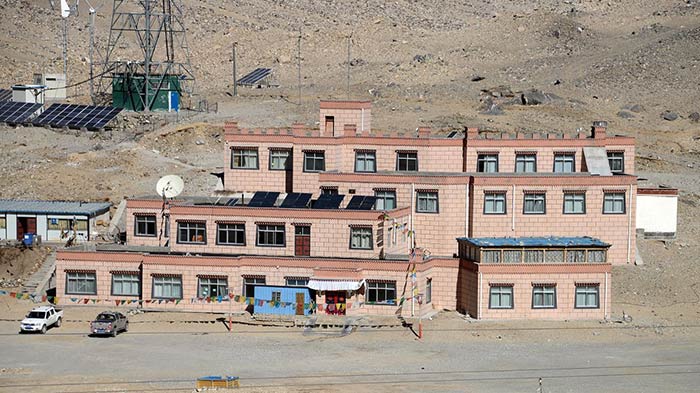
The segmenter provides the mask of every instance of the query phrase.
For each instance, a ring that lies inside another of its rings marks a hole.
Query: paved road
[[[685,336],[618,339],[591,337],[587,332],[573,332],[570,339],[547,339],[546,334],[528,339],[511,340],[479,337],[466,331],[443,333],[426,331],[426,339],[420,343],[410,332],[398,330],[389,331],[365,330],[342,336],[340,330],[323,330],[310,332],[294,329],[239,327],[235,335],[226,334],[216,327],[207,327],[204,333],[175,331],[167,324],[145,331],[132,331],[114,338],[90,338],[81,333],[83,327],[66,325],[45,335],[17,335],[9,322],[0,322],[0,367],[5,369],[0,375],[0,391],[65,392],[109,391],[191,391],[197,376],[226,374],[241,376],[243,391],[351,391],[356,392],[383,391],[414,392],[418,391],[461,392],[538,392],[538,378],[543,377],[543,392],[691,392],[700,389],[700,344],[694,335]]]

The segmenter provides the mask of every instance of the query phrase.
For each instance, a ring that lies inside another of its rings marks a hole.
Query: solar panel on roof
[[[5,102],[0,102],[0,122],[14,124],[18,124],[26,122],[42,107],[43,104],[27,103],[7,101]]]
[[[457,133],[457,131],[452,131],[448,136],[447,138],[453,138]]]
[[[311,198],[312,194],[308,193],[289,193],[284,200],[280,206],[280,207],[285,208],[302,208],[306,207],[308,203]]]
[[[351,200],[346,207],[346,209],[353,210],[371,210],[375,203],[377,197],[371,196],[354,195]]]
[[[338,209],[341,203],[344,198],[344,195],[334,194],[335,195],[329,194],[322,194],[314,203],[312,208],[319,209]]]
[[[116,108],[105,106],[73,105],[68,104],[53,104],[38,117],[33,122],[34,125],[43,126],[60,127],[77,128],[86,128],[91,130],[95,130],[103,128],[121,112],[122,108]]]
[[[12,90],[6,89],[0,89],[0,102],[11,101],[12,99]]]
[[[268,76],[272,73],[272,69],[268,68],[256,68],[256,69],[239,79],[237,82],[238,85],[253,85]]]
[[[225,206],[233,206],[238,202],[238,198],[230,198],[225,204]]]
[[[273,207],[280,193],[278,192],[270,192],[260,191],[256,192],[248,204],[249,207]]]

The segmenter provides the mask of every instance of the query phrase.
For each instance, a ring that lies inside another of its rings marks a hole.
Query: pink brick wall
[[[198,285],[199,275],[226,276],[231,293],[242,294],[245,275],[264,276],[266,285],[285,286],[285,277],[313,277],[316,270],[330,267],[328,262],[319,261],[313,264],[304,263],[297,259],[278,259],[275,266],[261,262],[254,258],[210,258],[205,261],[197,256],[186,257],[178,256],[170,258],[159,256],[144,256],[136,254],[88,252],[60,252],[57,257],[57,293],[61,304],[80,304],[69,302],[71,297],[107,300],[123,300],[131,298],[123,296],[111,296],[111,270],[138,270],[142,264],[143,270],[142,289],[143,309],[165,309],[211,312],[241,312],[247,308],[247,304],[235,302],[209,303],[198,299]],[[457,276],[457,260],[418,261],[417,288],[425,295],[427,278],[432,278],[432,302],[421,306],[415,303],[414,316],[435,309],[454,309],[456,302],[454,292]],[[388,261],[374,263],[372,268],[364,267],[362,263],[355,264],[358,279],[389,281],[396,281],[396,296],[410,298],[411,284],[409,278],[406,291],[402,294],[409,262]],[[65,271],[72,269],[95,270],[97,277],[97,295],[65,295]],[[152,302],[153,277],[164,274],[180,276],[182,281],[182,298],[178,304],[173,302],[161,303]],[[353,303],[347,315],[394,315],[398,305],[377,305],[365,304],[365,286],[347,301]],[[407,300],[401,314],[411,316],[411,301]],[[324,293],[319,293],[316,299],[317,304],[325,304]]]
[[[470,278],[472,288],[476,285],[476,293],[480,293],[479,303],[481,308],[480,319],[604,319],[610,313],[611,297],[610,287],[611,281],[609,275],[606,289],[606,273],[590,273],[548,274],[544,273],[534,274],[526,274],[508,273],[506,274],[483,274],[481,278],[481,288],[479,292],[479,283],[477,274],[473,274]],[[599,283],[599,308],[587,309],[578,309],[574,307],[575,291],[575,283]],[[556,309],[538,309],[532,308],[532,299],[533,283],[556,283]],[[514,309],[489,309],[489,296],[490,284],[502,284],[504,283],[513,284]],[[470,312],[472,316],[477,315]]]
[[[148,246],[163,246],[168,238],[165,235],[165,228],[162,215],[161,214],[161,208],[138,208],[129,207],[129,203],[127,203],[126,222],[126,228],[127,244],[131,245]],[[142,214],[152,215],[156,217],[156,236],[136,236],[135,231],[135,220],[137,215]],[[163,231],[163,237],[159,240],[159,235],[161,228]]]
[[[628,186],[608,186],[594,185],[586,186],[582,185],[578,187],[558,186],[474,186],[471,203],[471,218],[470,237],[501,237],[552,236],[588,236],[600,239],[612,245],[608,254],[608,261],[614,264],[634,263],[635,257],[635,205],[636,185]],[[586,214],[563,214],[564,190],[585,190],[586,200]],[[606,190],[626,191],[626,214],[603,214],[603,195]],[[505,191],[507,195],[507,214],[483,214],[485,191]],[[546,192],[546,214],[523,214],[524,191]]]

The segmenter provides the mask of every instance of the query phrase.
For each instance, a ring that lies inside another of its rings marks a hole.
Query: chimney
[[[479,128],[477,127],[466,127],[466,134],[465,132],[466,139],[478,139],[479,133]]]
[[[605,139],[606,137],[607,122],[605,121],[595,121],[593,122],[592,133],[592,137],[595,139]]]
[[[293,123],[292,126],[292,131],[293,135],[298,136],[303,136],[304,133],[306,129],[306,127],[304,123]]]
[[[346,137],[355,137],[357,133],[357,128],[355,124],[344,124],[344,130],[343,135]]]
[[[226,121],[224,127],[224,132],[227,133],[237,133],[239,132],[238,123],[234,121]]]
[[[418,127],[417,132],[417,137],[420,138],[429,138],[431,134],[431,128],[429,127]]]

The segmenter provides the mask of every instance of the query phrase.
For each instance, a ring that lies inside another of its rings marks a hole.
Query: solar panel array
[[[238,198],[230,198],[225,204],[225,206],[233,206],[238,202]]]
[[[247,205],[250,207],[273,207],[276,202],[278,197],[280,193],[278,192],[273,192],[257,191]]]
[[[282,208],[306,208],[312,196],[312,193],[289,193],[284,200],[280,206]]]
[[[103,128],[121,112],[122,108],[116,108],[105,106],[71,105],[69,104],[53,104],[38,117],[33,122],[34,125],[43,126],[76,128],[85,128],[95,130]]]
[[[268,76],[272,73],[272,69],[268,68],[256,68],[256,69],[239,79],[237,82],[238,85],[253,85]]]
[[[13,96],[12,90],[6,89],[0,89],[0,102],[11,101],[12,101],[12,94]]]
[[[368,196],[354,195],[346,207],[346,209],[353,210],[372,210],[374,206],[376,200],[376,196]]]
[[[335,195],[329,194],[324,194],[319,196],[319,197],[314,203],[312,208],[319,209],[338,209],[341,203],[344,198],[344,195],[334,194]]]
[[[27,122],[42,106],[43,104],[27,103],[7,101],[5,102],[0,102],[0,122],[12,124],[18,124]]]

